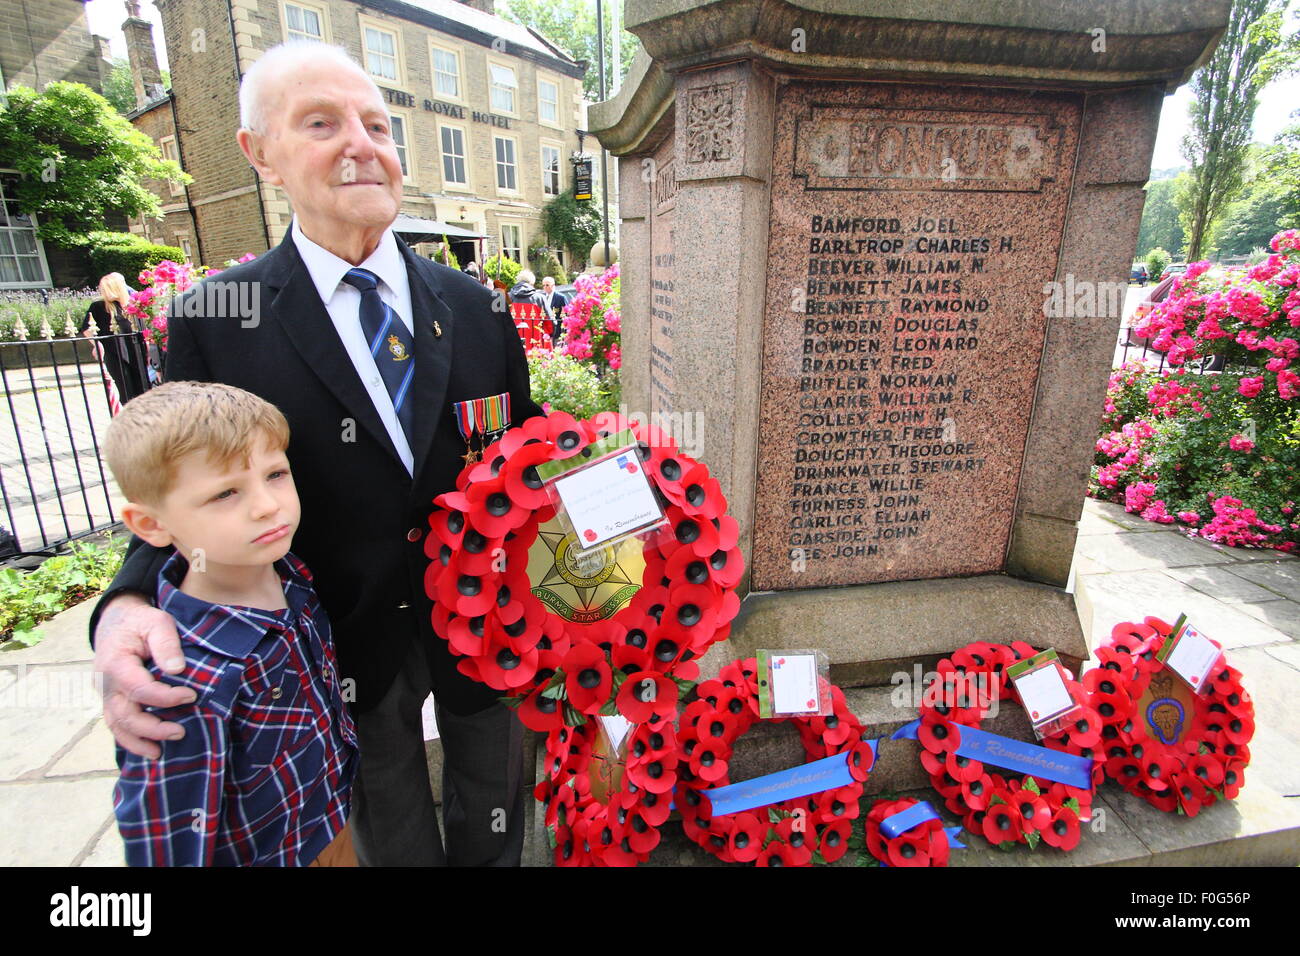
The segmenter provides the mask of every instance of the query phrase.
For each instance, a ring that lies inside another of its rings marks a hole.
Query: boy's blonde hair
[[[130,502],[157,506],[173,488],[178,464],[189,453],[206,452],[209,463],[224,468],[240,456],[247,461],[260,434],[277,450],[286,450],[289,440],[289,426],[277,407],[246,391],[228,385],[185,381],[166,383],[148,391],[124,405],[109,427],[104,446],[105,459],[125,498]]]

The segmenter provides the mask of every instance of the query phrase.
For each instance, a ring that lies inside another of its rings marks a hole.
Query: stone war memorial
[[[821,649],[861,725],[884,739],[916,715],[890,699],[899,673],[918,683],[939,659],[974,641],[1054,649],[1077,676],[1088,653],[1091,607],[1070,581],[1072,558],[1162,104],[1211,54],[1229,17],[1225,0],[1170,5],[1148,2],[973,4],[835,0],[627,0],[625,25],[644,45],[618,96],[591,109],[591,130],[619,161],[624,401],[629,415],[688,430],[726,494],[746,561],[743,601],[728,642],[715,646],[701,663],[704,678],[761,650]],[[730,780],[775,772],[803,760],[793,740],[760,727],[735,749]],[[892,742],[881,750],[864,792],[926,787],[916,751]],[[1001,733],[1032,740],[1025,714],[1007,706]]]
[[[1162,102],[1211,51],[1226,21],[1228,3],[959,4],[902,2],[629,2],[626,24],[645,47],[617,98],[592,108],[592,130],[619,160],[625,405],[665,422],[697,420],[697,440],[741,525],[749,588],[730,643],[714,653],[744,657],[757,648],[822,646],[840,683],[873,684],[971,641],[1025,640],[1077,662],[1085,655],[1086,597],[1065,590],[1119,314]]]

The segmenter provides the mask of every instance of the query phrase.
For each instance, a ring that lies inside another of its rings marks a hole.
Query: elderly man
[[[566,296],[556,291],[555,279],[551,276],[545,276],[542,281],[541,293],[546,314],[558,323],[560,322],[563,308],[569,303]]]
[[[461,676],[445,644],[431,631],[431,605],[423,588],[427,519],[433,497],[454,487],[464,447],[452,405],[481,397],[509,406],[513,425],[541,412],[530,399],[525,356],[504,304],[470,277],[414,255],[390,230],[402,202],[402,175],[383,98],[375,85],[342,49],[299,41],[268,50],[241,83],[239,145],[262,179],[286,191],[296,217],[278,248],[205,282],[240,283],[240,295],[206,296],[201,285],[169,321],[168,378],[223,382],[254,392],[281,408],[292,429],[288,454],[302,503],[302,519],[292,549],[306,563],[333,625],[345,700],[352,699],[361,755],[351,818],[354,845],[362,865],[518,865],[522,843],[521,727],[494,692]],[[193,700],[190,691],[152,680],[140,661],[147,656],[173,674],[182,664],[171,616],[151,606],[148,582],[168,554],[133,541],[133,550],[92,621],[97,667],[107,678],[106,720],[123,747],[149,757],[180,729],[139,707],[176,707]],[[432,690],[443,749],[444,848],[429,785],[420,708]],[[239,315],[202,313],[213,304],[252,303]]]

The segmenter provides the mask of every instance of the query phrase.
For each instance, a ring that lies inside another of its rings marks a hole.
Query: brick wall
[[[83,3],[78,0],[5,0],[0,5],[0,63],[7,86],[26,85],[39,90],[52,81],[63,80],[85,84],[98,92],[102,85],[98,44],[88,30]]]

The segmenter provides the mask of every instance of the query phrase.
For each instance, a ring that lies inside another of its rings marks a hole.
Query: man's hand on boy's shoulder
[[[122,747],[138,756],[157,759],[162,752],[155,741],[180,739],[185,731],[179,724],[164,721],[142,709],[144,705],[167,708],[193,703],[198,698],[191,688],[161,683],[142,663],[153,659],[165,673],[176,674],[184,670],[185,662],[174,620],[169,614],[151,605],[140,594],[122,593],[114,598],[101,614],[95,633],[94,671],[103,675],[104,717],[109,730]]]

